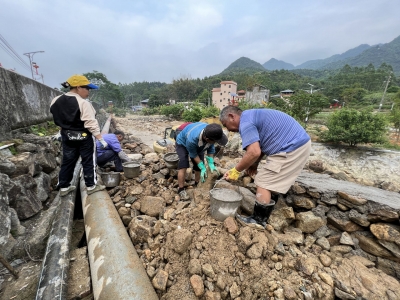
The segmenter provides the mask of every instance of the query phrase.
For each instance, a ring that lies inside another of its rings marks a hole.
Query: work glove
[[[108,145],[106,141],[102,138],[100,139],[99,140],[100,144],[101,142],[101,149],[103,149],[107,148]]]
[[[206,159],[209,167],[210,171],[213,172],[215,171],[217,175],[220,175],[219,171],[216,168],[214,164],[214,160],[213,157],[205,156]]]
[[[61,132],[59,131],[58,133],[51,137],[53,138],[50,138],[54,141],[61,141]]]
[[[121,160],[121,161],[126,162],[132,161],[131,160],[124,151],[120,150],[122,151],[118,152],[118,155]]]
[[[207,178],[207,171],[205,166],[203,162],[202,161],[196,165],[200,168],[200,172],[201,172],[200,176],[201,182],[205,182],[205,178]]]
[[[226,174],[225,172],[224,178],[228,179],[229,180],[238,180],[239,176],[240,176],[240,172],[237,170],[235,169],[237,168],[234,168],[230,169]]]

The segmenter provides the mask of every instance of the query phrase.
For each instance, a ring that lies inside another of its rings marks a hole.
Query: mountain
[[[278,60],[274,58],[271,58],[270,60],[263,64],[263,67],[268,70],[279,70],[283,69],[287,70],[291,70],[295,68],[295,66],[289,63],[283,62],[285,61]]]
[[[220,74],[225,75],[239,72],[251,74],[259,71],[276,70],[284,69],[305,76],[310,76],[314,78],[322,78],[328,76],[332,71],[340,69],[347,64],[351,66],[368,66],[371,62],[377,69],[383,63],[392,66],[395,74],[400,75],[400,36],[388,43],[371,46],[367,44],[362,44],[343,53],[334,55],[325,59],[319,59],[307,61],[295,67],[292,64],[272,58],[263,65],[243,56],[231,64]]]
[[[337,69],[342,67],[347,64],[351,66],[366,66],[371,63],[376,67],[378,67],[383,63],[385,63],[392,66],[395,73],[398,74],[400,73],[400,36],[388,43],[376,45],[364,51],[355,57],[351,57],[346,59],[328,64],[323,67],[326,69]]]
[[[261,64],[250,59],[246,57],[241,57],[232,63],[224,70],[223,70],[220,74],[224,75],[230,73],[242,72],[251,73],[255,71],[266,71],[266,70]]]
[[[349,50],[341,54],[336,54],[328,58],[324,59],[310,60],[303,63],[295,67],[297,69],[314,69],[312,70],[322,69],[327,65],[332,63],[357,56],[366,50],[370,48],[371,48],[371,46],[367,44],[361,44],[359,46]]]

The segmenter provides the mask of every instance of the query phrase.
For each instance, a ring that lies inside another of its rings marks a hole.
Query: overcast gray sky
[[[298,65],[308,60],[324,58],[344,52],[361,44],[387,43],[400,35],[400,0],[284,0],[280,1],[260,0],[142,0],[93,0],[89,1],[75,0],[0,0],[0,34],[23,60],[29,63],[28,57],[22,53],[42,50],[46,52],[34,54],[33,60],[39,67],[38,72],[44,76],[45,84],[56,88],[70,76],[96,70],[103,73],[114,83],[129,83],[137,81],[160,81],[169,83],[180,77],[202,78],[220,73],[234,61],[243,56],[263,64],[271,58]],[[24,67],[5,50],[0,46],[0,62],[6,69],[14,69],[23,75],[31,77],[29,67]]]

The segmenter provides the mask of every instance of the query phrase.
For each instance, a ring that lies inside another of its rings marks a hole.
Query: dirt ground
[[[156,181],[149,179],[139,183],[128,179],[121,183],[126,195],[128,190],[136,190],[139,185],[142,189],[137,201],[132,204],[132,208],[142,212],[148,196],[161,196],[167,204],[161,218],[152,218],[161,228],[159,233],[144,241],[133,241],[134,245],[143,262],[150,279],[155,287],[159,298],[164,300],[187,299],[205,299],[209,300],[228,299],[335,299],[332,277],[336,266],[340,267],[344,259],[342,255],[324,250],[320,245],[307,246],[307,242],[294,243],[288,246],[280,240],[290,237],[296,238],[298,231],[290,228],[282,234],[269,230],[260,231],[239,225],[234,222],[218,222],[210,215],[210,197],[209,192],[215,185],[217,177],[211,175],[205,183],[187,191],[193,201],[183,202],[177,198],[176,189],[172,189],[170,184],[162,180]],[[126,116],[126,118],[115,118],[119,128],[139,138],[151,148],[155,138],[162,138],[165,127],[181,124],[161,117]],[[234,167],[236,159],[221,157],[220,166],[226,168]],[[153,175],[154,165],[149,165],[141,170],[150,179]],[[383,282],[392,282],[385,274],[380,274]],[[378,279],[375,268],[368,276]],[[315,268],[319,269],[318,275],[309,276]],[[326,258],[330,262],[325,266],[320,263]],[[388,299],[376,289],[376,295],[382,295],[382,299]],[[358,269],[353,264],[350,268]],[[162,191],[163,184],[167,189]],[[332,263],[332,268],[326,266]],[[160,281],[166,284],[160,286]]]
[[[164,137],[165,128],[174,126],[179,125],[183,123],[183,121],[170,120],[162,116],[145,116],[131,114],[123,118],[114,117],[118,125],[118,128],[122,129],[126,134],[130,134],[141,139],[141,141],[147,145],[152,148],[153,146],[153,142]]]

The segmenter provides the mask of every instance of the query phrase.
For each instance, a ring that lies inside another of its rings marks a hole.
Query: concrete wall
[[[13,130],[33,125],[42,123],[48,120],[52,120],[52,116],[49,110],[51,99],[62,93],[36,81],[0,67],[0,141],[11,137],[10,132]]]
[[[245,97],[248,102],[252,104],[262,104],[264,100],[264,102],[268,102],[269,100],[270,90],[266,89],[260,89],[260,87],[259,86],[255,86],[253,89],[253,91],[246,91],[246,95]]]

